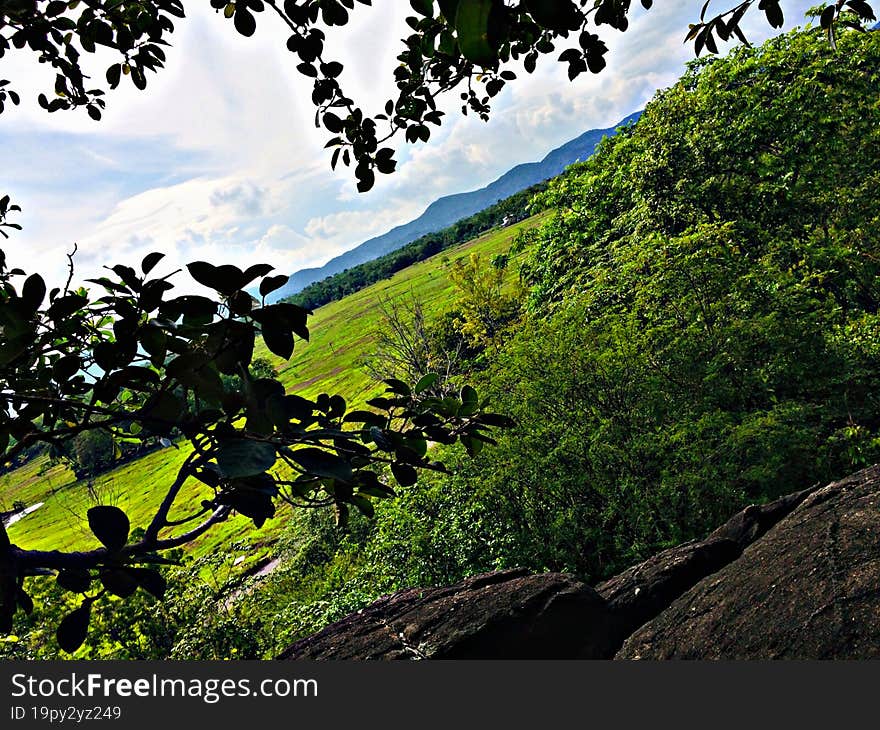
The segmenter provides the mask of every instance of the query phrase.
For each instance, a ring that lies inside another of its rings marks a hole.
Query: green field
[[[260,342],[254,356],[272,358],[287,390],[311,397],[323,392],[344,394],[351,405],[360,405],[381,390],[381,386],[370,379],[359,363],[368,354],[382,314],[380,302],[411,293],[423,301],[426,313],[435,315],[449,306],[455,294],[445,270],[445,262],[475,252],[487,258],[507,251],[517,232],[536,225],[548,214],[540,214],[507,228],[494,231],[410,267],[385,280],[317,310],[309,321],[311,341],[298,343],[294,355],[288,363],[272,355]],[[114,469],[88,483],[74,479],[71,471],[61,465],[51,466],[44,456],[0,478],[0,509],[11,509],[15,500],[30,506],[42,501],[43,505],[8,528],[10,539],[23,549],[58,550],[90,549],[99,546],[84,520],[87,509],[97,503],[117,505],[127,513],[134,528],[146,527],[164,493],[164,486],[171,482],[189,449],[183,444],[179,450],[168,448],[152,453]],[[195,557],[212,552],[222,544],[247,539],[254,547],[241,567],[246,568],[267,556],[281,522],[291,514],[289,508],[283,505],[276,518],[257,531],[250,520],[237,515],[190,546]],[[183,489],[170,519],[186,517],[186,505],[196,504],[205,497],[202,484],[191,479]]]

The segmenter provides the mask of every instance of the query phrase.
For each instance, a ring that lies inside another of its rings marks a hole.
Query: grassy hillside
[[[448,308],[454,295],[454,288],[445,271],[445,259],[451,260],[476,252],[487,258],[506,251],[519,231],[535,227],[545,220],[550,213],[543,213],[503,229],[498,229],[401,271],[385,281],[375,284],[337,302],[333,302],[317,310],[310,320],[311,339],[309,343],[299,343],[292,359],[288,363],[272,356],[260,342],[254,357],[267,357],[275,360],[282,382],[289,390],[309,397],[323,392],[344,394],[352,404],[362,403],[375,393],[376,387],[358,365],[361,358],[369,352],[375,330],[381,318],[381,301],[393,299],[411,292],[423,301],[428,316]]]
[[[299,342],[293,358],[288,363],[272,355],[260,342],[255,356],[271,358],[276,364],[282,381],[289,389],[309,397],[323,392],[344,394],[352,404],[363,403],[379,389],[358,364],[370,350],[372,339],[381,317],[380,302],[411,292],[425,301],[426,312],[438,312],[448,306],[453,296],[453,287],[445,273],[445,261],[476,252],[488,257],[507,250],[518,231],[538,225],[547,216],[541,214],[504,229],[496,230],[411,267],[342,300],[318,309],[310,320],[311,342]],[[134,527],[145,527],[189,449],[185,444],[178,450],[170,448],[150,453],[95,479],[91,485],[75,480],[71,472],[63,466],[50,466],[46,458],[39,458],[16,471],[0,477],[0,507],[10,509],[16,500],[30,506],[42,501],[43,505],[8,528],[11,540],[26,549],[87,549],[97,546],[85,520],[86,510],[96,502],[117,505],[127,513]],[[276,518],[257,531],[249,519],[236,516],[191,546],[194,555],[204,555],[231,541],[245,539],[258,546],[243,566],[264,556],[289,510],[285,505]],[[204,486],[190,478],[177,505],[194,504]],[[172,512],[171,519],[182,517],[185,512]]]

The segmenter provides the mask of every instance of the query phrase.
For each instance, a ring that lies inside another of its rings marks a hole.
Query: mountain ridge
[[[603,137],[613,135],[617,128],[636,121],[642,113],[640,109],[628,115],[611,127],[589,130],[551,151],[540,161],[518,164],[484,187],[471,191],[444,196],[431,203],[419,217],[405,224],[400,225],[381,235],[374,237],[335,257],[322,266],[300,270],[292,274],[287,284],[275,293],[273,299],[282,299],[297,293],[310,284],[393,251],[427,234],[436,232],[485,209],[497,202],[533,185],[558,175],[568,166],[589,157]]]

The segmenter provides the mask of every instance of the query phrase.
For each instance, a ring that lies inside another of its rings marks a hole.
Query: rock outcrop
[[[811,659],[880,657],[880,469],[873,468],[811,493],[787,518],[745,550],[741,557],[694,586],[627,639],[617,658],[688,658],[761,659],[784,658]]]
[[[405,590],[389,596],[293,645],[280,658],[333,659],[518,658],[862,658],[880,656],[880,467],[872,467],[841,481],[789,495],[766,505],[748,507],[704,539],[671,548],[593,588],[563,574],[530,575],[520,569],[472,577],[452,587]]]
[[[366,608],[293,645],[280,657],[286,659],[456,659],[487,658],[504,659],[601,658],[609,656],[619,644],[606,603],[594,590],[565,575],[559,574],[530,575],[524,570],[509,570],[472,577],[454,586],[428,589],[408,589],[378,600]]]

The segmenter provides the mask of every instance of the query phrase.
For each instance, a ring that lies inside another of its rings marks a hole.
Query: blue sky
[[[667,1],[646,12],[635,6],[629,31],[623,35],[604,27],[600,33],[611,49],[605,71],[568,82],[564,65],[545,57],[534,76],[523,75],[498,97],[489,124],[458,114],[458,97],[449,98],[444,126],[426,145],[398,145],[398,173],[382,177],[370,194],[356,194],[349,170],[331,171],[323,145],[329,135],[314,128],[309,83],[294,71],[295,59],[284,47],[285,35],[265,14],[254,38],[244,39],[202,0],[186,4],[188,18],[178,22],[166,69],[151,78],[146,93],[125,87],[109,94],[105,118],[96,124],[83,113],[46,114],[36,105],[36,84],[51,88],[39,66],[9,54],[0,63],[0,77],[10,79],[23,94],[23,104],[0,115],[0,193],[8,192],[22,207],[23,232],[3,245],[12,263],[32,271],[36,266],[55,282],[65,276],[65,253],[78,243],[78,279],[94,276],[103,264],[134,263],[153,249],[167,253],[166,270],[197,259],[242,265],[266,261],[285,273],[321,263],[369,238],[417,216],[437,197],[483,186],[517,163],[540,159],[546,152],[591,128],[607,127],[643,105],[656,90],[673,84],[693,50],[682,42],[688,24],[698,17],[700,4],[690,0]],[[392,75],[409,4],[401,0],[375,0],[373,8],[357,5],[351,25],[330,35],[335,56],[345,63],[344,86],[368,110],[379,110],[393,90]],[[746,25],[750,39],[757,42],[772,32],[755,9]],[[801,23],[809,2],[783,3],[788,27]]]

